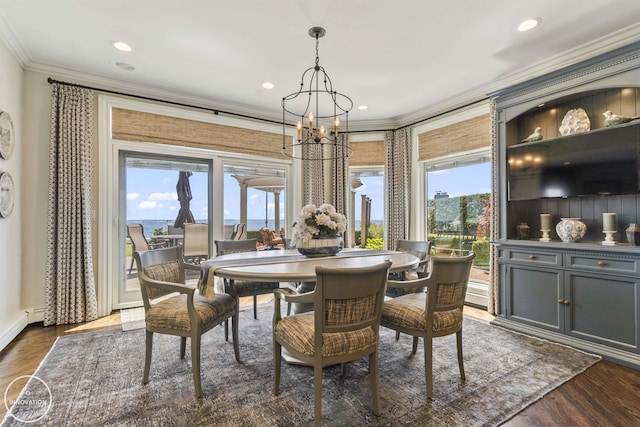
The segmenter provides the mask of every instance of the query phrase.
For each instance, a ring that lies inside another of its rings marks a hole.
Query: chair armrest
[[[194,294],[196,287],[172,282],[167,282],[154,280],[144,277],[144,285],[153,287],[164,291],[171,292],[177,292],[183,294],[191,295]]]
[[[274,291],[274,297],[278,300],[282,300],[291,303],[313,303],[315,298],[313,292],[308,292],[300,294],[293,290],[289,288],[280,288],[275,290]]]
[[[430,275],[423,273],[418,273],[419,277],[418,279],[410,280],[399,280],[387,279],[387,288],[408,288],[425,287],[430,279]]]

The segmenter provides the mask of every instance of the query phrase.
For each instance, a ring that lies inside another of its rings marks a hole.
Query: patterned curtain
[[[303,199],[303,204],[314,204],[318,206],[325,203],[324,188],[324,177],[325,179],[324,166],[323,155],[322,151],[323,147],[319,145],[314,144],[310,146],[310,144],[303,144],[301,148],[303,160],[302,161],[303,191],[302,195]],[[308,128],[302,132],[308,133]]]
[[[91,226],[93,127],[93,92],[85,89],[53,83],[50,132],[47,257],[44,325],[72,324],[98,319],[98,314],[91,251],[92,241]]]
[[[349,214],[348,206],[350,197],[350,186],[349,163],[348,151],[349,141],[348,135],[339,134],[338,137],[339,138],[337,146],[332,147],[334,160],[333,163],[333,192],[332,203],[337,211],[345,215]],[[344,233],[343,238],[345,247],[350,247],[349,233]]]
[[[490,219],[490,242],[498,241],[498,214],[497,195],[499,190],[499,186],[497,173],[498,169],[497,138],[497,121],[496,102],[492,99],[490,102],[490,117],[492,153],[492,189],[490,197],[491,216]],[[490,244],[490,263],[489,280],[488,303],[487,311],[492,314],[496,315],[498,306],[498,293],[499,289],[498,282],[498,278],[497,251],[495,245]]]
[[[385,245],[386,249],[393,249],[397,239],[407,239],[409,235],[410,213],[412,208],[411,203],[411,161],[412,157],[411,140],[411,132],[407,127],[398,130],[385,132],[384,142],[385,158],[385,174],[384,178],[386,194],[385,213],[385,222],[386,228]]]

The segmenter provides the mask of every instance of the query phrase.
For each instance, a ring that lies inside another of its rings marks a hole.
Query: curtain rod
[[[69,86],[98,91],[106,93],[130,97],[150,101],[158,102],[183,107],[198,109],[211,112],[215,115],[223,114],[242,118],[265,122],[275,124],[282,125],[282,122],[269,119],[251,116],[243,114],[206,107],[177,102],[139,95],[130,94],[123,92],[99,88],[73,83],[57,80],[50,77],[47,80],[49,84],[56,83]],[[453,112],[460,109],[466,108],[487,99],[483,98],[449,110],[433,115],[394,129],[362,130],[351,131],[348,133],[360,133],[396,131],[408,127],[414,126],[421,123]],[[286,125],[290,127],[295,125]]]

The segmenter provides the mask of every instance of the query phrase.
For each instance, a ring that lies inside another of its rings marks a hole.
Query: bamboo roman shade
[[[384,141],[380,140],[380,141],[351,141],[350,146],[352,150],[352,154],[349,158],[349,166],[384,166]]]
[[[476,149],[491,147],[491,121],[489,113],[477,117],[422,133],[418,135],[419,149],[418,156],[419,160],[427,160],[452,154],[464,152]]]
[[[112,113],[112,138],[127,141],[139,141],[198,148],[228,152],[249,154],[281,159],[282,135],[278,133],[272,133],[167,116],[119,108],[113,108]]]

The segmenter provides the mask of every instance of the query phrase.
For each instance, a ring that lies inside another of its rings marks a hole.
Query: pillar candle
[[[551,215],[547,213],[548,214],[540,214],[541,228],[539,229],[544,230],[550,230],[551,228]]]
[[[616,214],[614,213],[603,213],[603,231],[615,231],[615,218]]]

